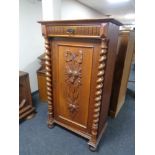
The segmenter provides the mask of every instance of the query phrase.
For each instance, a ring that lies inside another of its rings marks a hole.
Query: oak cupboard
[[[118,41],[117,52],[114,74],[112,87],[112,91],[109,111],[109,115],[114,118],[117,117],[117,116],[123,105],[125,101],[126,92],[127,88],[128,81],[130,73],[130,70],[132,62],[134,51],[135,38],[135,34],[134,30],[123,30],[119,32],[119,37]]]
[[[88,20],[75,20],[53,21],[39,21],[42,29],[42,34],[45,40],[45,58],[46,78],[46,82],[48,105],[48,127],[52,128],[54,123],[58,124],[88,139],[89,140],[88,144],[91,150],[95,150],[107,126],[107,119],[112,88],[112,82],[114,70],[119,29],[121,23],[113,19],[92,19]]]

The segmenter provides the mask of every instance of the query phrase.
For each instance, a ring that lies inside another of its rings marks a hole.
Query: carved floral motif
[[[68,49],[65,53],[65,59],[66,63],[65,68],[65,72],[67,87],[66,94],[67,92],[67,100],[68,108],[71,113],[73,113],[77,112],[79,107],[78,102],[79,91],[79,87],[81,84],[81,78],[82,70],[81,66],[83,57],[83,54],[81,50],[77,52],[73,52],[69,50]]]

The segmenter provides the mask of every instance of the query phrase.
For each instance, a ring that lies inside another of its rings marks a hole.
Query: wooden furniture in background
[[[44,102],[45,104],[47,101],[47,97],[46,84],[46,80],[45,65],[45,54],[43,54],[37,58],[40,60],[41,67],[37,70],[37,74],[38,84],[39,96],[40,100]]]
[[[128,81],[130,73],[130,69],[131,67],[134,50],[134,43],[135,39],[134,30],[132,31],[127,31],[123,30],[125,31],[120,31],[119,36],[118,46],[117,51],[117,55],[115,69],[114,75],[112,92],[111,99],[109,115],[114,118],[115,117],[116,117],[119,112],[125,101],[126,92],[127,88]]]
[[[33,107],[31,93],[29,81],[29,77],[28,73],[21,71],[19,73],[19,120],[24,119],[29,119],[33,117],[35,113],[35,108]]]
[[[115,62],[119,28],[120,23],[113,19],[96,19],[94,20],[79,20],[57,21],[40,21],[42,28],[42,35],[44,36],[46,49],[45,53],[46,77],[46,83],[48,99],[48,127],[51,128],[54,122],[90,140],[88,144],[91,150],[95,150],[106,128],[112,86],[112,82]]]

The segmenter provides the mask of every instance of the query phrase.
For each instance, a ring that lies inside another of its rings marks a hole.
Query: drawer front
[[[89,121],[88,123],[89,117],[89,110],[91,107],[90,99],[91,93],[91,87],[90,87],[92,75],[92,69],[93,63],[92,59],[94,55],[94,53],[97,53],[96,51],[94,52],[94,46],[86,44],[82,44],[77,42],[57,41],[52,41],[53,51],[54,51],[53,56],[53,70],[54,68],[53,77],[53,81],[54,85],[53,90],[54,94],[54,116],[56,120],[60,122],[68,125],[76,129],[78,129],[82,131],[88,131]]]
[[[63,36],[82,37],[82,36],[84,37],[88,36],[87,37],[91,36],[91,37],[95,36],[93,37],[99,37],[100,35],[100,25],[88,26],[83,26],[85,25],[81,26],[49,26],[51,25],[47,26],[47,32],[49,36]]]

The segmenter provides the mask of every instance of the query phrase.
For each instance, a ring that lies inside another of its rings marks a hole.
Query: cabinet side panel
[[[107,38],[109,41],[108,47],[107,62],[105,74],[105,78],[103,90],[102,101],[101,109],[100,113],[99,128],[98,135],[100,134],[104,126],[108,116],[108,112],[109,108],[111,94],[112,88],[112,83],[114,71],[114,69],[116,57],[118,37],[119,30],[119,26],[117,26],[111,23],[109,23],[108,34]]]
[[[130,71],[132,60],[133,55],[134,51],[134,32],[130,32],[129,37],[129,41],[128,45],[125,59],[123,72],[122,77],[120,88],[120,91],[118,99],[118,103],[116,111],[116,115],[118,114],[120,110],[124,103],[125,99],[126,92],[128,80],[129,78]]]
[[[128,41],[128,33],[124,33],[120,32],[119,35],[117,49],[116,61],[115,65],[113,81],[112,90],[110,105],[110,114],[113,115],[111,114],[115,115],[116,110],[118,101],[118,99],[120,88],[122,77],[123,70],[124,64],[126,53]]]

